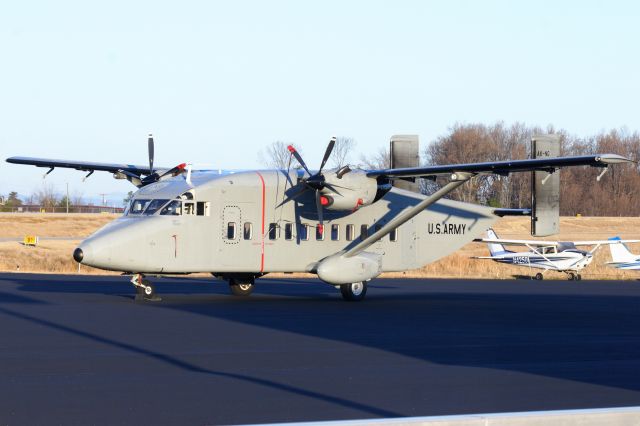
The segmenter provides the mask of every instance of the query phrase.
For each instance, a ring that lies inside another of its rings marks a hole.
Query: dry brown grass
[[[78,264],[70,256],[79,241],[118,216],[115,215],[87,214],[0,214],[0,237],[13,237],[20,238],[26,235],[37,235],[43,238],[38,247],[26,247],[17,242],[0,242],[0,270],[5,271],[42,272],[49,273],[77,273]],[[401,273],[383,274],[387,277],[415,277],[452,278],[456,277],[493,278],[510,278],[516,275],[529,275],[529,268],[498,264],[489,260],[477,260],[470,257],[488,255],[488,250],[485,244],[471,243],[456,253],[420,269]],[[561,234],[547,239],[566,241],[604,239],[617,235],[630,239],[640,239],[640,218],[628,218],[562,217],[561,222]],[[602,247],[596,254],[594,263],[582,272],[584,279],[638,279],[638,273],[621,271],[602,265],[611,258],[607,247]],[[495,229],[499,236],[504,238],[531,239],[529,232],[529,219],[524,217],[513,217],[499,220],[496,224]],[[95,274],[115,274],[83,266],[80,272]],[[78,237],[78,240],[69,240],[61,241],[47,240],[43,237]],[[565,274],[548,271],[546,278],[565,279]],[[632,245],[633,252],[640,252],[640,245]]]
[[[78,237],[80,239],[89,235],[102,226],[118,217],[118,215],[108,214],[79,214],[23,213],[19,214],[3,213],[0,216],[0,237],[5,238],[21,238],[27,235],[33,235],[51,237]]]

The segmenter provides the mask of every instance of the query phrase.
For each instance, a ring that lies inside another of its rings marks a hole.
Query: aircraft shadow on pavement
[[[640,352],[640,290],[629,284],[613,294],[587,282],[576,283],[558,282],[542,283],[475,281],[464,288],[448,289],[449,280],[433,281],[426,285],[425,281],[380,280],[381,286],[372,285],[364,303],[344,303],[333,288],[314,280],[261,280],[251,298],[236,298],[227,295],[228,290],[223,281],[172,279],[153,280],[164,302],[148,305],[153,309],[171,309],[281,331],[364,346],[395,353],[438,364],[507,370],[624,389],[640,391],[640,369],[629,368],[630,362],[637,366]],[[21,291],[71,293],[79,292],[133,295],[133,290],[123,277],[76,277],[45,286],[36,279],[12,276],[11,281],[19,285]],[[207,370],[163,354],[22,314],[2,307],[2,312],[151,357],[184,369],[215,375],[230,374]],[[358,403],[328,395],[316,394],[311,396],[347,406]],[[278,388],[288,386],[240,375],[229,375],[236,378]],[[393,416],[399,414],[361,405],[360,409],[375,415]],[[288,391],[304,394],[311,391],[290,387]],[[596,367],[575,368],[582,362]],[[0,294],[0,302],[12,303],[11,296],[5,300]],[[13,303],[26,303],[16,298]]]

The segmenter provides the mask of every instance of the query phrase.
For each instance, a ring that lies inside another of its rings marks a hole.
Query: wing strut
[[[380,229],[347,251],[343,256],[348,258],[358,254],[388,234],[396,228],[413,218],[428,207],[442,198],[466,182],[475,175],[471,173],[463,173],[459,172],[451,174],[449,183],[416,205],[405,210],[400,213]]]

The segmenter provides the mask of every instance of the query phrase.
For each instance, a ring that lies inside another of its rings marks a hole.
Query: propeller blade
[[[148,138],[148,152],[149,158],[150,174],[153,174],[154,170],[153,171],[154,159],[154,142],[153,135],[149,133]]]
[[[297,185],[290,188],[283,194],[287,197],[275,207],[278,208],[290,201],[294,201],[305,193],[309,189],[305,186]]]
[[[316,190],[315,193],[315,198],[317,210],[320,229],[321,233],[322,232],[324,231],[323,224],[323,210],[320,198],[321,198],[320,190]]]
[[[182,163],[166,171],[160,175],[159,174],[158,180],[160,180],[166,176],[176,176],[181,173],[185,171],[186,165],[186,163]]]
[[[296,149],[291,145],[290,144],[287,148],[291,154],[295,157],[299,164],[304,168],[307,173],[311,176],[311,174],[308,168],[300,155]]]
[[[319,169],[318,174],[320,174],[331,154],[336,142],[336,138],[337,137],[333,136],[330,141],[325,152],[324,156]]]

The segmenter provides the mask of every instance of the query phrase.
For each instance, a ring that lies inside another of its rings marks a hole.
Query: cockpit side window
[[[183,214],[186,215],[194,215],[195,213],[195,206],[194,202],[184,202],[183,207],[184,209]]]
[[[160,215],[181,215],[182,213],[182,202],[179,200],[173,200],[168,204],[161,210]]]
[[[144,199],[135,199],[131,201],[131,206],[128,213],[134,215],[141,214],[147,206],[151,201],[152,200]]]
[[[152,215],[154,214],[163,206],[170,200],[166,199],[155,199],[148,203],[148,204],[143,214],[146,215]]]

